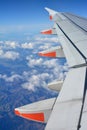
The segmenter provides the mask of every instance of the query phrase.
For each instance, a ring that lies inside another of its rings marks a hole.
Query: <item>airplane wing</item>
[[[38,116],[42,118],[38,120],[42,122],[47,122],[47,124],[45,130],[86,130],[87,128],[87,96],[86,92],[87,88],[87,19],[74,15],[67,13],[65,13],[57,12],[48,8],[44,8],[49,12],[50,18],[50,19],[54,21],[54,25],[52,29],[42,31],[41,33],[44,34],[57,34],[60,42],[61,46],[53,48],[50,49],[39,53],[40,56],[46,56],[54,58],[55,57],[59,58],[66,57],[69,67],[69,71],[64,81],[60,81],[53,83],[48,84],[48,87],[54,90],[59,91],[59,95],[56,100],[56,98],[51,99],[47,99],[46,101],[37,102],[37,104],[32,104],[28,106],[15,109],[15,113],[18,115],[26,118],[25,113],[29,114],[29,120],[31,116],[35,118],[32,120],[36,120]],[[37,105],[39,103],[38,107],[37,109]],[[32,107],[32,111],[30,110]],[[35,112],[34,113],[34,114],[31,113]]]

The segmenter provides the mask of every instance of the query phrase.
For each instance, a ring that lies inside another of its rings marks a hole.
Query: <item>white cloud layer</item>
[[[52,59],[46,60],[45,58],[45,60],[42,58],[37,58],[39,59],[32,57],[34,56],[27,56],[26,58],[28,62],[27,63],[29,67],[34,68],[33,73],[32,71],[32,75],[31,73],[30,76],[28,72],[24,72],[24,74],[27,80],[23,85],[22,83],[22,87],[29,90],[36,91],[34,90],[38,87],[45,87],[46,89],[47,85],[46,81],[49,80],[47,81],[51,82],[56,79],[57,80],[63,80],[66,76],[68,69],[68,67],[66,63],[65,62],[64,66],[60,64],[58,59]],[[39,69],[40,67],[40,71],[38,70],[38,71],[34,69],[38,69],[35,67],[38,66]]]
[[[27,43],[29,42],[21,43],[21,44],[15,41],[7,41],[3,42],[5,41],[0,41],[0,48],[8,49],[6,48],[14,49],[18,48],[29,49],[33,49],[34,45],[32,42]]]
[[[9,76],[8,77],[5,73],[4,75],[0,74],[0,79],[3,79],[7,82],[14,82],[14,80],[17,80],[22,78],[20,75],[16,74]]]
[[[47,87],[47,84],[46,84],[48,81],[51,82],[56,79],[59,80],[64,79],[68,70],[67,64],[64,65],[64,66],[60,64],[58,59],[46,59],[42,57],[43,58],[37,58],[34,54],[40,50],[44,50],[50,48],[52,44],[53,45],[58,43],[58,39],[55,37],[49,38],[51,37],[37,37],[34,42],[31,42],[31,41],[19,44],[18,42],[12,41],[4,41],[6,42],[1,41],[0,44],[0,58],[2,58],[14,60],[18,59],[21,55],[21,52],[19,55],[19,52],[13,51],[12,50],[15,49],[19,48],[20,49],[33,49],[32,54],[31,56],[31,54],[28,56],[24,55],[26,56],[25,59],[27,60],[27,64],[29,68],[29,71],[30,72],[22,70],[24,71],[21,75],[17,74],[11,74],[11,76],[3,75],[0,74],[0,78],[5,80],[7,82],[13,82],[17,79],[21,79],[25,82],[22,85],[23,88],[26,89],[34,91],[39,87]],[[10,48],[10,51],[5,51],[8,49],[5,47],[9,47]],[[2,49],[5,48],[6,48],[6,50]],[[37,68],[38,66],[38,70]]]
[[[21,44],[21,47],[25,49],[33,49],[33,43],[26,43],[28,42]]]
[[[36,37],[34,41],[29,40],[29,42],[21,43],[20,43],[16,41],[8,41],[10,40],[6,41],[0,41],[0,49],[4,49],[2,50],[7,49],[5,50],[10,49],[18,49],[16,48],[22,49],[20,48],[27,49],[34,49],[33,52],[37,53],[37,51],[42,50],[44,50],[49,48],[53,45],[51,44],[56,45],[54,44],[58,43],[58,41],[57,37]],[[38,49],[35,49],[36,48]]]
[[[11,60],[15,60],[19,58],[19,53],[17,52],[12,51],[8,51],[4,52],[3,50],[0,50],[0,58],[11,59]]]
[[[46,50],[50,48],[51,48],[51,44],[46,43],[43,45],[39,46],[39,49],[42,50]]]
[[[46,83],[45,80],[49,78],[49,74],[47,73],[41,73],[43,74],[32,75],[28,80],[28,81],[23,84],[22,85],[23,88],[34,91],[38,88],[36,87],[46,87]]]
[[[30,67],[32,67],[42,65],[43,61],[43,59],[42,58],[36,59],[30,57],[26,57],[26,58],[28,61],[27,65]]]
[[[53,42],[58,43],[59,41],[57,37],[38,37],[34,40],[41,42]]]
[[[18,42],[14,41],[5,41],[5,43],[4,44],[9,47],[11,48],[15,48],[19,46]]]
[[[54,67],[53,68],[53,64],[51,68],[49,68],[49,69],[46,73],[46,71],[45,69],[43,73],[37,72],[37,71],[33,73],[30,75],[29,76],[28,72],[24,72],[26,76],[26,80],[28,80],[26,82],[22,84],[22,87],[25,89],[34,91],[39,87],[43,87],[47,89],[48,89],[47,86],[47,81],[46,83],[47,79],[50,83],[51,82],[55,80],[63,80],[66,76],[67,72],[63,72],[64,70],[63,71],[63,66],[58,66],[58,65]]]

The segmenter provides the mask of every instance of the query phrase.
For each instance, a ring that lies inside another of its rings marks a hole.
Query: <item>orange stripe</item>
[[[52,57],[56,57],[56,52],[49,52],[47,53],[38,53],[40,57],[41,56]]]
[[[44,114],[42,113],[28,113],[30,114],[26,113],[28,114],[21,113],[20,115],[24,117],[25,118],[36,121],[44,122]]]
[[[42,31],[41,34],[52,34],[52,30],[45,30],[47,31]]]
[[[44,122],[45,121],[44,117],[44,113],[21,113],[17,110],[14,111],[16,115],[21,116],[27,119],[29,119],[35,121]]]
[[[53,19],[51,15],[50,16],[50,20],[52,20]]]

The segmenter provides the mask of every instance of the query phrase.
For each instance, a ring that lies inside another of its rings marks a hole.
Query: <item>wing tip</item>
[[[56,12],[56,11],[51,9],[47,7],[45,7],[45,10],[49,13],[50,19],[51,21],[53,18],[58,12]]]
[[[50,14],[53,13],[51,14],[58,13],[56,11],[47,7],[45,7],[45,10],[49,12]]]

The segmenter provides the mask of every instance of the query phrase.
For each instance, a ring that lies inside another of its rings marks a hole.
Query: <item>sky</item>
[[[57,11],[64,12],[69,12],[80,15],[86,17],[87,17],[87,7],[86,9],[87,1],[85,0],[0,0],[0,32],[1,34],[6,33],[17,32],[21,32],[26,33],[34,31],[40,31],[38,30],[43,29],[52,26],[52,22],[49,20],[47,12],[44,9],[44,7],[48,7]]]

